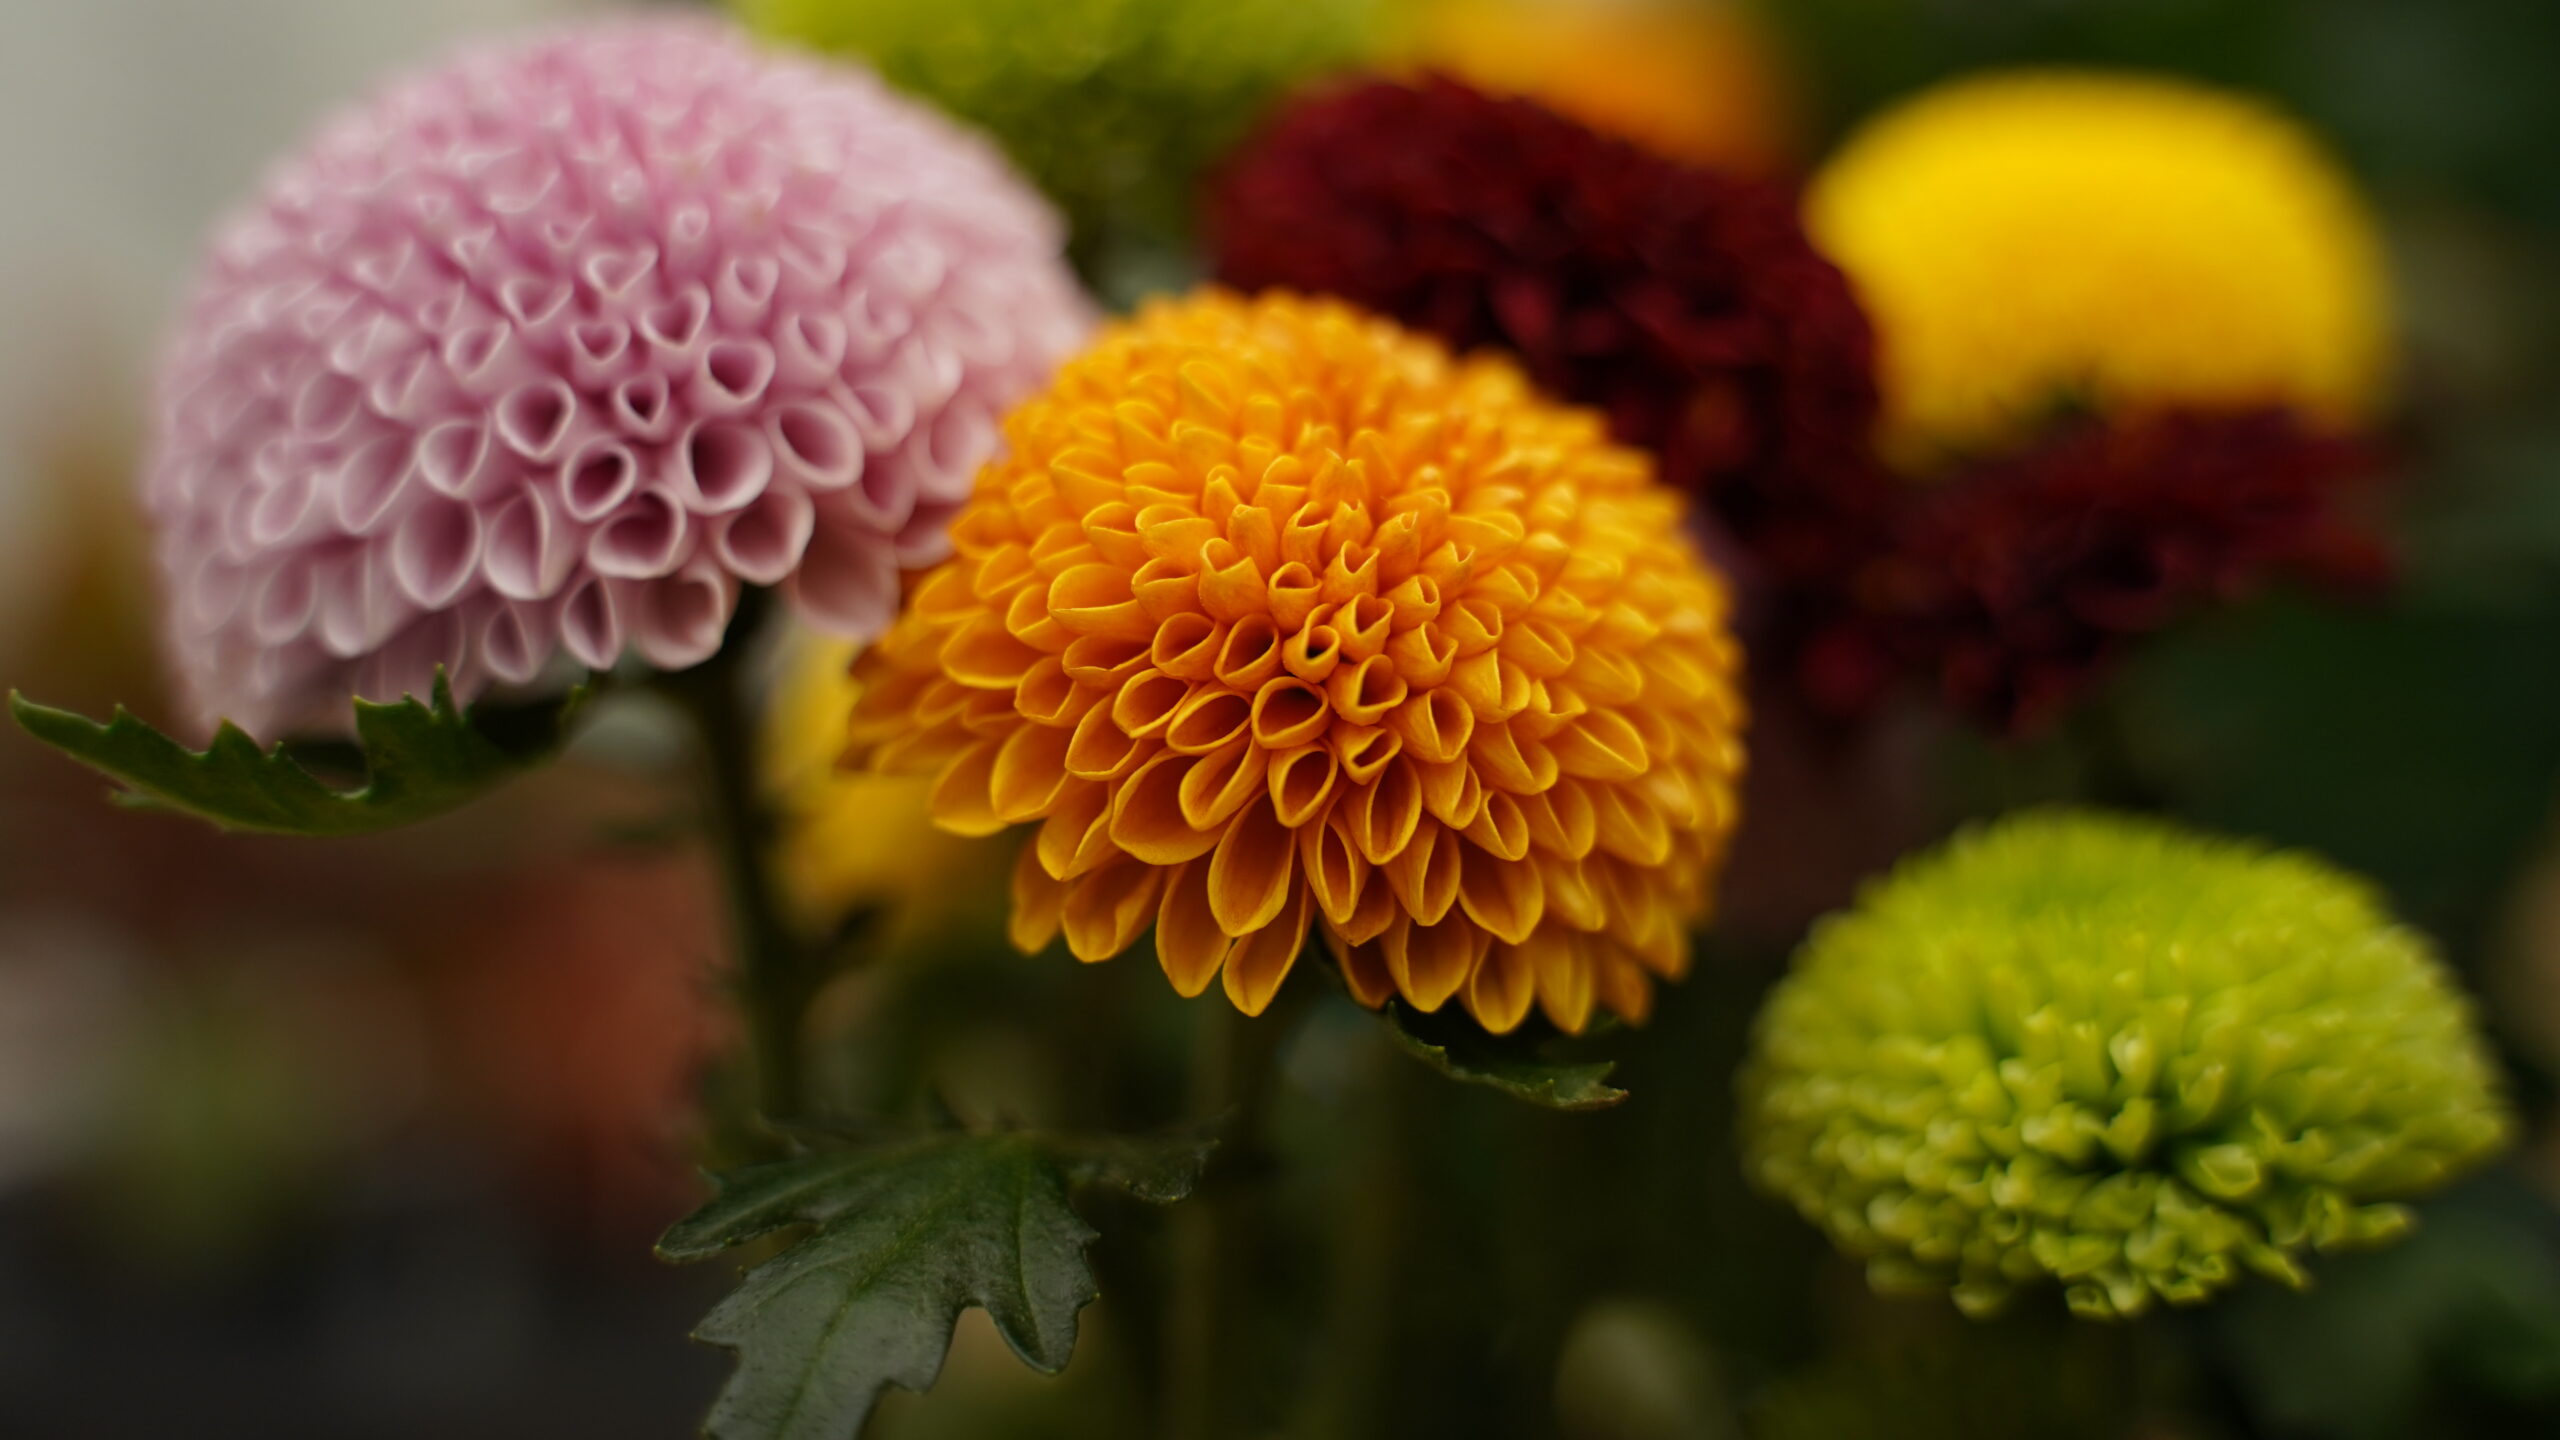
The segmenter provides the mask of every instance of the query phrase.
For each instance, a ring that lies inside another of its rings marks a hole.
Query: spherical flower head
[[[1812,184],[1807,210],[1817,238],[1852,276],[1878,327],[1888,450],[1912,466],[2000,448],[2029,433],[2059,406],[2122,410],[2290,406],[2331,427],[2353,425],[2378,402],[2387,358],[2388,286],[2375,226],[2344,174],[2299,126],[2257,102],[2180,81],[2069,71],[2010,73],[1953,82],[1887,113],[1849,141]]]
[[[717,649],[741,585],[782,586],[811,623],[850,635],[877,631],[894,613],[901,569],[942,555],[944,526],[995,443],[1001,409],[1044,377],[1089,324],[1051,214],[987,147],[859,74],[767,56],[709,23],[652,22],[573,30],[466,51],[335,118],[221,227],[166,358],[146,503],[160,530],[171,656],[195,708],[260,733],[346,725],[348,696],[423,695],[441,665],[464,700],[493,684],[533,682],[562,652],[589,669],[611,667],[628,648],[661,669],[692,665]]]
[[[990,132],[1074,221],[1080,256],[1090,260],[1124,242],[1160,244],[1187,231],[1192,187],[1203,168],[1227,151],[1277,95],[1306,77],[1352,63],[1374,46],[1378,0],[906,0],[733,0],[758,32],[869,61],[895,84]]]
[[[1490,1031],[1512,1030],[1535,1004],[1562,1030],[1581,1030],[1597,1007],[1642,1019],[1655,977],[1676,979],[1734,819],[1741,713],[1723,588],[1682,537],[1680,503],[1636,453],[1607,444],[1597,417],[1541,402],[1507,363],[1453,361],[1439,345],[1333,302],[1211,293],[1152,306],[1105,337],[1007,420],[1008,454],[988,468],[953,531],[957,555],[919,583],[911,612],[858,663],[850,757],[884,769],[933,771],[937,819],[963,834],[1039,824],[1016,869],[1014,938],[1035,949],[1060,930],[1079,959],[1109,959],[1154,926],[1156,954],[1186,997],[1218,981],[1247,1014],[1268,1006],[1312,930],[1321,931],[1354,995],[1374,1007],[1397,995],[1425,1012],[1456,1000]]]
[[[1706,496],[1735,537],[1784,572],[1836,567],[1837,516],[1871,508],[1870,423],[1875,406],[1870,330],[1841,273],[1811,247],[1785,189],[1690,167],[1598,133],[1525,100],[1495,98],[1444,78],[1411,85],[1379,81],[1318,92],[1290,104],[1235,159],[1210,202],[1216,272],[1229,284],[1334,294],[1438,336],[1462,351],[1494,346],[1513,352],[1545,391],[1603,410],[1619,440],[1653,451],[1667,480]]]
[[[1909,862],[1817,930],[1760,1017],[1742,1088],[1747,1167],[1866,1266],[1877,1288],[1949,1293],[1970,1313],[1988,1313],[2022,1288],[2059,1281],[2074,1312],[2104,1319],[2207,1298],[2251,1270],[2299,1287],[2308,1254],[2388,1241],[2411,1224],[2402,1200],[2433,1188],[2499,1148],[2511,1124],[2465,1002],[2422,938],[2391,921],[2367,885],[2312,858],[2196,835],[2157,821],[2090,813],[2037,812],[2004,821]]]
[[[1772,44],[1751,15],[1735,4],[1668,0],[1423,0],[1400,49],[1411,64],[1445,71],[1487,92],[1523,95],[1583,124],[1679,160],[1765,175],[1782,167],[1794,148],[1796,125],[1792,88]]]

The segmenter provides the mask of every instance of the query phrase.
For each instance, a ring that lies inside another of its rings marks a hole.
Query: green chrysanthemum
[[[2389,1241],[2411,1224],[2401,1204],[2496,1150],[2510,1123],[2467,1006],[2421,936],[2392,922],[2366,884],[2321,862],[2127,817],[2047,811],[2012,818],[1910,862],[1818,929],[1761,1015],[1743,1082],[1743,1131],[1750,1172],[1865,1263],[1878,1289],[1950,1293],[1969,1314],[1989,1313],[2021,1287],[2058,1280],[2074,1312],[2103,1319],[2206,1298],[2250,1269],[2299,1287],[2307,1254]]]
[[[766,35],[868,60],[892,82],[990,131],[1075,222],[1078,254],[1088,265],[1126,263],[1131,248],[1160,247],[1187,228],[1192,184],[1202,169],[1230,149],[1278,92],[1305,78],[1356,63],[1373,48],[1385,0],[897,0],[732,0],[753,28]]]

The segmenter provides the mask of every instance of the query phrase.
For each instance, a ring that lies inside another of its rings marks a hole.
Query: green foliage
[[[802,1231],[790,1246],[753,1268],[695,1332],[697,1339],[736,1351],[739,1365],[705,1427],[713,1440],[848,1440],[859,1432],[884,1385],[923,1391],[935,1381],[960,1312],[979,1305],[1023,1362],[1050,1374],[1065,1367],[1074,1346],[1078,1311],[1098,1293],[1083,1251],[1095,1235],[1067,1202],[1071,1182],[1114,1189],[1153,1203],[1171,1203],[1191,1192],[1213,1142],[1194,1136],[1149,1141],[954,1132],[878,1148],[815,1153],[715,1176],[716,1198],[668,1231],[657,1249],[669,1261],[698,1261],[779,1230]]]
[[[2105,1319],[2207,1298],[2249,1270],[2301,1286],[2307,1255],[2390,1241],[2411,1223],[2400,1201],[2431,1190],[2501,1146],[2512,1126],[2466,1004],[2421,937],[2389,920],[2366,885],[2315,860],[2207,838],[2152,821],[2060,810],[2014,817],[1910,862],[1817,930],[1762,1014],[1741,1100],[1750,1170],[1860,1260],[1879,1289],[1949,1292],[1968,1313],[1990,1313],[2026,1284],[2059,1281],[2074,1312]]]
[[[1627,1092],[1606,1083],[1617,1063],[1608,1060],[1577,1062],[1549,1058],[1549,1046],[1518,1036],[1490,1036],[1464,1016],[1442,1017],[1420,1014],[1399,1001],[1390,1001],[1383,1014],[1390,1034],[1404,1052],[1454,1080],[1490,1088],[1530,1104],[1559,1110],[1586,1111],[1612,1107],[1627,1099]]]
[[[120,707],[106,724],[10,694],[11,712],[27,733],[121,783],[120,804],[190,814],[227,830],[311,836],[349,836],[398,828],[457,808],[557,752],[587,694],[583,686],[556,702],[521,709],[457,708],[440,671],[429,703],[354,701],[356,737],[352,756],[364,779],[352,789],[326,783],[286,744],[268,750],[226,721],[205,751],[192,751]]]
[[[1177,247],[1188,223],[1196,176],[1230,149],[1280,92],[1306,77],[1356,63],[1368,49],[1382,0],[897,0],[732,0],[751,26],[764,34],[866,59],[891,82],[990,132],[1023,170],[1065,210],[1077,233],[1076,254],[1089,267],[1116,268],[1136,255],[1158,257]]]

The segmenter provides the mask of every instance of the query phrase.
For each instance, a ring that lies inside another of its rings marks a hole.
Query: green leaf
[[[695,1331],[695,1339],[736,1351],[739,1365],[705,1425],[712,1440],[852,1440],[887,1384],[921,1392],[934,1383],[961,1311],[983,1306],[1021,1360],[1044,1373],[1062,1370],[1074,1347],[1078,1311],[1098,1293],[1082,1252],[1095,1235],[1067,1203],[1070,1182],[1110,1187],[1158,1204],[1179,1200],[1194,1186],[1213,1142],[1196,1134],[1155,1141],[1061,1139],[1021,1133],[946,1133],[875,1149],[813,1154],[714,1176],[715,1199],[668,1231],[657,1248],[662,1259],[696,1262],[780,1229],[806,1232],[778,1254],[755,1267]]]
[[[396,828],[457,808],[556,752],[589,691],[582,686],[557,701],[522,708],[473,707],[467,714],[457,709],[440,670],[429,703],[355,701],[356,743],[347,749],[364,777],[354,789],[327,784],[284,744],[267,751],[226,721],[205,751],[191,751],[119,706],[107,724],[28,700],[12,690],[9,707],[20,726],[36,738],[120,782],[117,800],[130,806],[190,814],[232,831],[340,837]]]
[[[1605,1083],[1616,1067],[1615,1061],[1572,1062],[1547,1057],[1555,1042],[1489,1035],[1463,1015],[1423,1015],[1399,1001],[1391,1001],[1383,1013],[1389,1032],[1402,1050],[1454,1080],[1487,1087],[1533,1105],[1572,1112],[1610,1108],[1626,1100],[1628,1092]]]

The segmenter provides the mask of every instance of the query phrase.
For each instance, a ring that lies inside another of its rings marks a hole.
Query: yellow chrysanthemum
[[[1814,233],[1857,284],[1876,322],[1891,446],[1908,462],[1999,446],[2064,402],[2117,409],[2290,405],[2319,423],[2351,423],[2375,405],[2383,381],[2389,320],[2385,269],[2373,223],[2346,177],[2301,127],[2257,102],[2178,81],[2094,73],[2025,72],[1957,82],[1922,96],[1866,127],[1818,176],[1808,200]]]
[[[1793,146],[1792,104],[1773,45],[1750,16],[1734,4],[1641,0],[1418,0],[1406,44],[1410,63],[1451,73],[1482,89],[1528,97],[1581,123],[1687,161],[1761,173],[1783,164]]]
[[[1398,995],[1426,1011],[1458,998],[1488,1030],[1511,1030],[1536,1002],[1564,1030],[1580,1030],[1598,1005],[1639,1020],[1651,1005],[1650,976],[1677,978],[1734,817],[1741,714],[1725,590],[1684,539],[1680,501],[1591,414],[1542,402],[1507,362],[1452,360],[1440,345],[1336,303],[1212,293],[1151,306],[1116,328],[1008,420],[1009,455],[986,469],[953,528],[954,558],[921,580],[909,613],[859,664],[850,754],[883,770],[935,772],[935,818],[962,834],[1040,823],[1015,872],[1015,940],[1034,949],[1059,931],[1085,961],[1118,955],[1154,924],[1158,957],[1179,992],[1197,996],[1217,978],[1240,1010],[1259,1014],[1318,929],[1364,1004]]]
[[[778,821],[772,862],[784,900],[799,923],[815,932],[832,926],[857,906],[894,903],[900,928],[911,931],[948,920],[987,882],[1001,881],[1005,856],[985,843],[951,835],[931,823],[930,782],[920,777],[874,775],[841,767],[845,717],[860,692],[849,672],[857,647],[850,642],[805,635],[794,640],[772,694],[762,746],[763,783]]]

